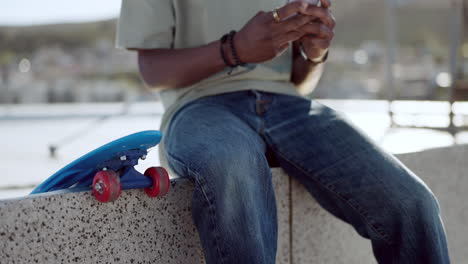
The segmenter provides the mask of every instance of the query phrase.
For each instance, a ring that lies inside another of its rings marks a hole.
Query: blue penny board
[[[58,171],[47,179],[32,191],[31,194],[35,194],[63,189],[67,189],[71,187],[81,188],[90,186],[96,172],[100,170],[104,167],[116,170],[123,168],[132,167],[131,172],[125,174],[131,174],[135,175],[133,167],[137,164],[140,157],[147,154],[147,150],[155,146],[160,142],[162,135],[160,131],[153,130],[149,130],[136,133],[120,138],[102,146],[88,153],[77,159]],[[123,154],[128,157],[125,161],[121,161],[120,158]]]

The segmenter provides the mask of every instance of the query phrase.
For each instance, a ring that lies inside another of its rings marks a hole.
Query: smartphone
[[[289,0],[287,1],[288,3],[291,2],[303,1],[307,2],[312,5],[320,6],[320,0]]]
[[[320,0],[287,0],[287,3],[293,2],[304,1],[312,5],[320,6],[321,3]],[[296,15],[292,15],[288,17],[283,20],[286,20],[290,18],[295,16]]]

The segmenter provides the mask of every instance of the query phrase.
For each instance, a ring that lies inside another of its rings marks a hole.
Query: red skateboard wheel
[[[147,188],[144,189],[147,195],[151,197],[155,197],[162,196],[166,195],[169,189],[170,185],[170,181],[169,176],[166,170],[162,167],[150,167],[145,171],[144,175],[152,178],[153,184],[151,187]]]
[[[93,193],[96,199],[101,202],[105,203],[114,201],[120,196],[121,192],[121,184],[119,176],[117,172],[113,171],[100,171],[95,174],[93,181]]]

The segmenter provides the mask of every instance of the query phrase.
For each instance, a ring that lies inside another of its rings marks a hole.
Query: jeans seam
[[[377,234],[381,236],[383,240],[390,244],[394,243],[389,239],[389,235],[385,232],[380,230],[372,224],[369,220],[373,218],[369,217],[367,212],[363,210],[361,206],[358,208],[352,204],[338,192],[329,187],[334,185],[332,184],[327,185],[323,183],[319,180],[312,176],[308,171],[304,169],[300,166],[291,161],[287,158],[278,150],[275,152],[291,165],[295,167],[299,170],[306,174],[309,178],[313,180],[323,187],[328,190],[338,198],[344,202],[362,217],[367,225]],[[320,170],[320,174],[327,170],[334,167],[341,162],[345,161],[353,157],[358,153],[366,151],[367,150],[363,150],[358,152],[351,155],[347,158],[338,162],[337,162],[330,166],[324,169]],[[319,174],[314,174],[318,176]]]
[[[167,156],[173,161],[177,163],[186,169],[188,173],[192,175],[196,185],[198,185],[204,196],[204,200],[208,206],[208,209],[210,216],[211,221],[213,225],[213,233],[215,237],[214,243],[216,247],[216,250],[220,259],[220,263],[226,263],[225,259],[225,255],[221,249],[220,244],[220,238],[219,231],[217,227],[217,222],[216,215],[214,212],[214,205],[211,201],[207,194],[207,192],[200,181],[199,173],[192,170],[187,166],[176,156],[166,151]]]

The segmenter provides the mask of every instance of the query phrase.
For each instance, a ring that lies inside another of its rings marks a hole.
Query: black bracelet
[[[235,63],[235,67],[239,66],[243,66],[246,64],[242,62],[241,62],[238,56],[237,52],[235,48],[233,38],[234,40],[234,34],[235,36],[236,32],[237,31],[233,30],[229,33],[228,41],[229,39],[229,44],[231,48],[232,55],[234,59]]]
[[[226,66],[231,67],[231,68],[235,66],[236,65],[231,64],[227,58],[223,47],[226,42],[227,42],[228,38],[228,34],[224,34],[220,40],[220,50],[221,56]]]

